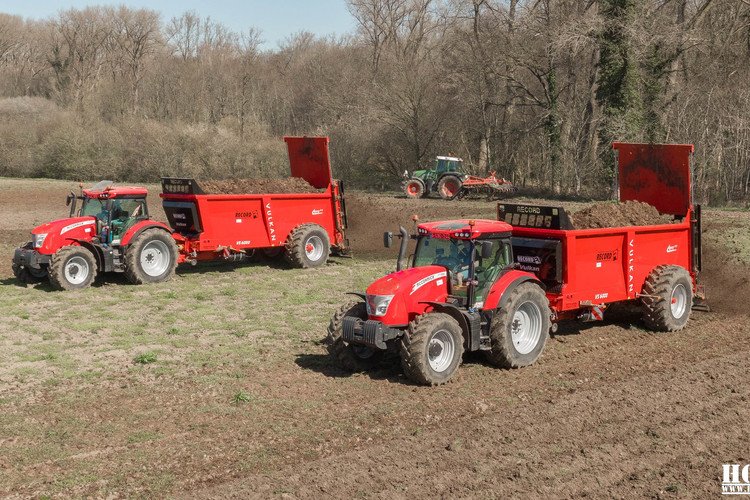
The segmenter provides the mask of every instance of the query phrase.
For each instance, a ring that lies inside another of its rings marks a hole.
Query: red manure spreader
[[[398,353],[405,374],[416,383],[438,385],[453,379],[465,351],[483,351],[490,363],[500,367],[518,368],[533,364],[541,355],[549,334],[561,320],[600,321],[610,303],[629,301],[641,304],[645,326],[656,331],[675,331],[685,327],[694,304],[702,303],[703,295],[697,281],[701,268],[701,210],[692,203],[690,159],[693,151],[692,145],[657,145],[617,143],[620,200],[647,202],[663,214],[672,216],[673,221],[651,226],[630,226],[595,229],[574,229],[564,208],[498,203],[498,220],[457,220],[420,223],[412,236],[402,227],[397,271],[378,280],[335,313],[328,328],[328,352],[341,367],[359,371],[373,367],[387,352]],[[409,238],[416,240],[415,252],[405,266]],[[386,232],[385,243],[389,247],[394,235]]]
[[[136,284],[162,282],[172,277],[178,264],[220,259],[243,260],[259,249],[270,256],[282,254],[293,265],[304,268],[320,266],[326,262],[331,251],[343,254],[348,253],[348,243],[345,237],[346,217],[343,183],[332,178],[326,137],[285,137],[289,156],[291,176],[303,179],[319,192],[252,194],[204,194],[194,179],[162,178],[162,203],[170,225],[153,220],[149,215],[146,202],[147,190],[141,187],[116,187],[109,181],[103,181],[89,189],[83,189],[80,196],[69,194],[70,217],[41,225],[32,231],[32,241],[16,249],[12,264],[14,273],[19,280],[30,282],[48,279],[55,288],[69,290],[87,288],[100,272],[124,272],[129,280]]]

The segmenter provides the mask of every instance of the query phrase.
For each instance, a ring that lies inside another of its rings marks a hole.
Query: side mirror
[[[391,248],[393,241],[393,233],[391,232],[385,232],[383,236],[383,243],[385,248]]]
[[[479,244],[481,245],[480,254],[482,259],[487,259],[492,257],[493,253],[493,243],[490,241],[483,241]]]

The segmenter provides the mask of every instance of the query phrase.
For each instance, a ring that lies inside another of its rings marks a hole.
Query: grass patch
[[[150,351],[137,355],[134,359],[134,363],[143,365],[148,364],[155,363],[157,360],[157,353]]]

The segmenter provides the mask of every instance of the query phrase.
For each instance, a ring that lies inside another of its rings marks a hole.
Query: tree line
[[[286,171],[282,134],[330,134],[335,174],[361,187],[379,189],[397,186],[402,172],[429,164],[436,154],[461,155],[474,173],[494,171],[522,186],[555,195],[609,197],[614,188],[613,140],[696,143],[694,166],[698,201],[716,204],[750,201],[750,3],[746,0],[347,0],[347,7],[357,24],[356,31],[337,38],[298,32],[271,50],[263,48],[262,33],[251,27],[241,33],[191,11],[166,21],[154,10],[104,6],[65,10],[43,21],[0,15],[0,175],[151,181],[162,175],[223,177],[283,175]]]

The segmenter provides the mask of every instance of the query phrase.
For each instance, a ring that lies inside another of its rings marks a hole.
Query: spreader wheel
[[[491,323],[490,329],[491,351],[486,351],[487,359],[494,365],[506,368],[519,368],[533,364],[541,355],[544,349],[551,325],[549,302],[543,290],[537,284],[527,282],[519,285],[511,290],[507,301],[495,314]]]
[[[412,322],[402,338],[400,351],[402,367],[406,376],[417,383],[434,386],[446,383],[452,379],[461,364],[464,347],[463,337],[461,328],[457,321],[448,314],[431,312],[418,317]]]
[[[463,184],[459,177],[452,175],[446,175],[440,179],[437,189],[441,198],[447,200],[452,200],[460,194]]]
[[[178,248],[172,236],[162,229],[153,228],[146,230],[137,236],[127,249],[125,255],[125,273],[128,280],[134,284],[158,283],[169,280],[174,274],[177,266]]]
[[[97,264],[95,256],[86,248],[79,246],[67,246],[58,250],[51,258],[49,268],[49,277],[51,285],[58,290],[74,290],[86,288],[91,285],[95,278],[97,273]]]
[[[410,179],[404,182],[404,191],[407,197],[415,199],[420,198],[425,196],[425,185],[421,180],[417,179]]]
[[[650,330],[665,332],[677,331],[684,328],[689,318],[693,302],[693,290],[691,277],[687,270],[679,266],[669,265],[663,265],[655,268],[645,281],[641,299],[644,310],[643,318],[646,325]]]
[[[330,253],[330,241],[327,232],[320,226],[316,224],[302,224],[293,230],[290,234],[286,242],[284,255],[288,262],[296,267],[305,268],[317,267],[326,263]]]
[[[368,317],[365,303],[360,301],[352,301],[339,308],[331,318],[327,331],[327,349],[334,363],[338,366],[349,371],[366,371],[375,367],[383,359],[383,352],[359,345],[347,344],[343,341],[343,321],[345,317],[356,317],[365,321]]]

